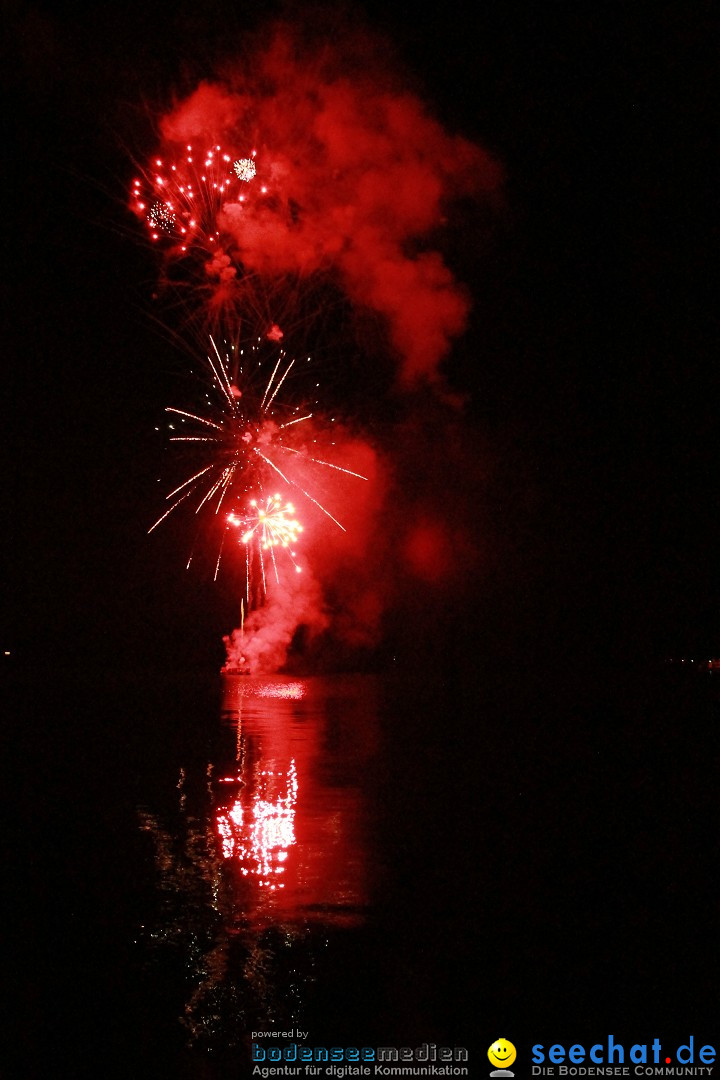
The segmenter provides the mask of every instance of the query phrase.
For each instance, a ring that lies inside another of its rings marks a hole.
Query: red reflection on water
[[[285,873],[289,848],[296,843],[294,826],[298,787],[296,766],[293,759],[286,774],[273,770],[261,770],[259,788],[244,806],[242,796],[236,799],[229,810],[216,814],[216,826],[221,842],[222,854],[225,859],[237,858],[243,875],[256,874],[258,887],[284,888],[284,883],[275,877]],[[276,779],[279,784],[284,783],[284,794],[273,799],[267,797],[267,789]]]
[[[195,769],[180,768],[177,809],[162,816],[139,808],[141,829],[152,836],[162,898],[157,921],[146,929],[149,946],[161,950],[167,945],[183,958],[184,977],[192,979],[181,1017],[194,1043],[226,1046],[226,1034],[236,1032],[239,1015],[253,1016],[258,1026],[297,1024],[307,989],[316,977],[316,927],[352,927],[362,923],[370,894],[377,888],[368,868],[366,823],[373,796],[374,758],[378,752],[377,691],[372,677],[342,676],[302,680],[279,676],[270,680],[228,675],[224,682],[222,747],[215,762],[195,758]]]
[[[357,923],[368,900],[364,826],[365,776],[362,762],[374,753],[373,725],[366,718],[374,712],[364,701],[357,717],[358,699],[348,688],[323,680],[257,679],[232,675],[225,684],[224,716],[236,726],[236,768],[215,779],[214,827],[219,853],[235,881],[236,901],[251,919],[253,915],[302,922],[309,917],[345,923]]]
[[[281,677],[270,678],[266,679],[259,677],[252,678],[245,676],[240,677],[228,676],[226,680],[225,691],[224,711],[228,714],[241,709],[244,700],[254,698],[282,700],[300,700],[307,696],[308,690],[307,682],[299,680],[286,680]],[[231,678],[236,681],[230,683]]]
[[[306,692],[304,684],[300,682],[294,682],[292,683],[271,684],[261,685],[257,690],[257,696],[264,698],[269,698],[289,700],[299,700],[303,698]]]

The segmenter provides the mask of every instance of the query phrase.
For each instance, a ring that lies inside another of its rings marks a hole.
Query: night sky
[[[449,385],[467,397],[462,423],[483,477],[476,524],[488,565],[468,576],[466,596],[450,600],[459,620],[476,612],[469,630],[501,642],[508,656],[536,648],[589,657],[601,648],[643,659],[717,652],[716,495],[714,485],[718,388],[710,294],[710,16],[702,5],[589,13],[565,4],[546,10],[494,4],[468,15],[465,5],[427,11],[367,6],[367,22],[391,38],[412,84],[446,126],[487,147],[507,171],[502,206],[457,210],[451,226],[449,259],[475,299],[471,325],[444,365]],[[6,231],[3,553],[9,606],[2,639],[18,663],[169,663],[173,657],[213,665],[235,604],[211,583],[186,574],[180,540],[158,543],[144,534],[156,515],[162,448],[154,429],[176,388],[185,360],[152,317],[157,266],[125,204],[132,159],[153,151],[151,115],[210,69],[228,38],[254,28],[259,13],[218,5],[126,5],[110,20],[95,6],[60,16],[52,7],[9,5],[17,41],[5,65],[11,76]],[[449,459],[444,480],[448,494],[463,483]],[[310,18],[303,6],[290,9],[293,17]]]

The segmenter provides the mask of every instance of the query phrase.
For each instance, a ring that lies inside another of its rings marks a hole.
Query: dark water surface
[[[313,1046],[467,1046],[475,1077],[486,1075],[486,1047],[499,1033],[547,1043],[632,1029],[633,1041],[669,1025],[697,1028],[716,1015],[717,925],[717,707],[711,681],[664,672],[613,688],[567,676],[551,683],[509,670],[445,678],[439,673],[267,678],[98,674],[13,678],[6,726],[5,787],[10,813],[6,886],[14,903],[6,984],[11,999],[4,1057],[8,1076],[72,1075],[248,1076],[252,1030],[302,1028]]]

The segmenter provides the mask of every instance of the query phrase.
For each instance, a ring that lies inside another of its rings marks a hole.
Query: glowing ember
[[[290,545],[295,543],[303,528],[299,521],[292,516],[295,512],[293,505],[282,500],[279,494],[264,499],[264,504],[259,504],[256,499],[249,500],[250,512],[244,519],[231,512],[227,518],[228,525],[244,529],[241,539],[241,544],[250,545],[254,540],[257,544],[263,588],[266,592],[266,577],[264,553],[269,551],[276,581],[281,582],[273,548],[280,547],[286,549],[286,553],[297,573],[301,573],[301,568],[295,560],[295,552],[291,550]],[[250,560],[247,556],[248,578],[250,575]]]

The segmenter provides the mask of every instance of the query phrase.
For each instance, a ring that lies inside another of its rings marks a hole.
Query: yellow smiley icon
[[[488,1057],[491,1064],[496,1067],[502,1068],[506,1068],[512,1065],[516,1058],[516,1050],[513,1044],[505,1039],[497,1039],[490,1047],[488,1051]]]

